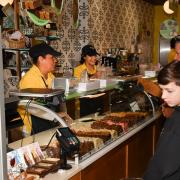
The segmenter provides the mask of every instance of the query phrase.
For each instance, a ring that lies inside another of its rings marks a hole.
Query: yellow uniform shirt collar
[[[95,74],[96,72],[96,65],[94,65],[94,69],[93,70],[89,70],[86,65],[87,64],[83,63],[82,68],[83,70],[87,69],[87,72],[90,74]]]
[[[33,71],[38,75],[38,74],[42,77],[44,78],[43,74],[40,72],[39,68],[35,65],[33,65],[32,68]],[[49,74],[48,72],[48,76],[49,78]]]

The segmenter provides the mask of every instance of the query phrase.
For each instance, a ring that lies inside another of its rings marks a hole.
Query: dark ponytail
[[[83,64],[85,61],[84,56],[85,55],[81,54],[80,64]]]

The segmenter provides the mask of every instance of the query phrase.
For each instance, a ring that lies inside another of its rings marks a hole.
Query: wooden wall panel
[[[78,173],[69,179],[70,180],[81,180],[81,172]]]
[[[149,161],[153,154],[153,126],[151,125],[144,129],[128,140],[127,145],[128,143],[128,176],[131,177],[141,177],[145,171],[147,167]]]
[[[125,177],[125,147],[126,146],[122,145],[120,146],[119,146],[113,150],[109,152],[109,153],[102,157],[98,160],[83,170],[81,174],[81,180],[118,180],[122,177]]]

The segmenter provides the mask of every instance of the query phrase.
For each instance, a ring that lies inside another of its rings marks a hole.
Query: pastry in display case
[[[29,174],[34,174],[42,177],[53,170],[57,170],[57,168],[68,169],[70,168],[68,163],[79,164],[87,161],[84,161],[99,154],[98,152],[105,151],[116,144],[121,143],[121,139],[128,136],[137,129],[153,119],[156,108],[156,101],[154,101],[153,97],[144,91],[133,83],[129,82],[121,86],[119,84],[119,89],[114,89],[109,93],[110,105],[110,111],[106,112],[99,112],[98,116],[97,113],[88,115],[80,118],[80,119],[73,120],[65,113],[58,114],[62,120],[59,120],[60,126],[51,131],[57,134],[57,130],[59,130],[59,136],[55,137],[57,138],[56,142],[57,146],[55,148],[46,141],[45,148],[41,147],[41,148],[46,155],[46,158],[36,158],[36,153],[32,152],[32,156],[35,162],[32,166],[27,168],[26,172]],[[75,143],[72,139],[74,137],[78,139],[78,147],[73,154],[69,153],[65,155],[69,161],[66,161],[66,157],[64,158],[64,151],[62,155],[63,145],[66,150]],[[68,147],[67,144],[63,144],[64,140],[60,135],[62,129],[69,129],[70,134],[64,138],[69,142]],[[54,167],[53,162],[57,160],[58,158],[58,162]],[[32,103],[30,108],[37,108]],[[52,119],[57,118],[57,114],[50,118]],[[49,137],[51,142],[54,136],[53,134],[51,140],[51,134]],[[51,111],[47,111],[50,113],[53,115]],[[63,122],[65,124],[60,124]]]
[[[80,146],[80,161],[82,160],[83,162],[83,156],[87,157],[88,155],[90,156],[100,149],[101,149],[105,147],[109,144],[115,141],[122,136],[130,131],[137,126],[145,121],[150,115],[146,112],[116,112],[114,113],[108,113],[105,115],[95,118],[92,119],[95,121],[85,122],[80,122],[77,120],[73,123],[70,126],[71,129],[79,139],[81,145]]]
[[[98,116],[90,115],[86,117],[79,119],[75,120],[70,126],[70,128],[75,134],[79,139],[81,144],[84,144],[80,148],[80,163],[85,158],[89,157],[95,153],[100,149],[102,149],[106,147],[134,129],[146,122],[153,117],[155,112],[157,109],[157,101],[150,95],[134,84],[130,83],[126,83],[126,84],[123,88],[112,91],[110,99],[111,99],[111,111]]]
[[[58,158],[53,158],[45,157],[38,143],[36,142],[23,147],[17,149],[8,153],[7,154],[7,168],[8,178],[9,180],[20,179],[39,179],[39,178],[44,176],[50,172],[58,171],[59,167],[60,159]]]

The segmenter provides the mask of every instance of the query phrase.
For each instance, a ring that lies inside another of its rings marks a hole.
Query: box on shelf
[[[146,70],[144,73],[145,77],[156,77],[156,73],[157,75],[156,71],[152,70]]]
[[[88,91],[98,89],[100,88],[100,81],[88,81],[90,82],[82,83],[84,82],[79,82],[77,89],[79,91]]]
[[[65,78],[57,77],[59,78],[54,78],[52,85],[52,88],[55,89],[64,89],[66,93],[67,92],[68,92],[72,89],[77,86],[78,83],[76,78]]]
[[[114,85],[118,83],[118,82],[113,79],[93,79],[93,80],[101,82],[100,83],[100,88],[105,88],[109,85]]]

